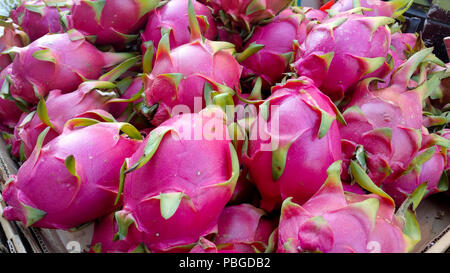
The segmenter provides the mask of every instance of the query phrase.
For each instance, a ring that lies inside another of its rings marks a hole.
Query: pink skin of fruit
[[[365,194],[364,190],[357,184],[350,184],[344,183],[342,184],[344,192],[349,192],[359,194]]]
[[[19,34],[22,33],[18,31],[13,24],[11,24],[4,22],[0,22],[0,29],[2,32],[0,35],[0,52],[3,52],[13,47],[21,47],[26,45],[24,39],[23,35]],[[7,54],[2,54],[0,57],[0,72],[9,66],[12,62],[11,56]]]
[[[239,175],[239,165],[234,148],[229,140],[223,112],[219,109],[213,109],[207,108],[199,113],[179,115],[168,120],[152,131],[138,150],[131,158],[128,165],[130,172],[126,174],[124,190],[124,208],[115,214],[120,226],[125,226],[119,238],[127,238],[126,226],[139,231],[141,236],[135,244],[144,243],[151,252],[166,252],[181,251],[186,246],[197,242],[200,236],[205,236],[215,232],[220,214],[231,197]],[[173,229],[174,226],[189,226],[184,229]],[[189,156],[194,156],[195,160],[188,160]],[[199,130],[203,127],[203,135]]]
[[[410,251],[414,244],[406,239],[402,231],[403,227],[402,221],[399,220],[395,215],[395,205],[391,199],[374,194],[356,194],[345,192],[345,198],[348,204],[352,204],[364,201],[373,198],[379,199],[379,207],[376,215],[376,219],[372,230],[370,233],[368,240],[367,251],[373,253],[398,253]]]
[[[448,150],[447,149],[446,159],[446,163],[445,170],[443,170],[447,173],[447,177],[449,176],[450,166],[450,151]],[[449,140],[450,140],[450,129],[445,129],[440,132],[441,136]],[[446,191],[446,195],[450,196],[450,189]]]
[[[62,94],[60,90],[54,90],[50,92],[45,103],[48,119],[53,127],[45,137],[44,145],[63,132],[64,126],[67,121],[85,112],[93,110],[104,110],[108,111],[109,107],[107,101],[115,96],[115,92],[103,92],[95,88],[114,88],[114,84],[107,82],[99,82],[94,81],[82,83],[76,91],[66,94]],[[15,129],[15,145],[23,145],[26,159],[30,156],[36,144],[39,135],[47,128],[48,124],[42,120],[37,110],[31,118],[27,113],[23,114],[18,126]],[[71,105],[71,107],[66,106]]]
[[[122,47],[130,39],[136,38],[138,30],[145,25],[149,12],[155,8],[159,3],[159,1],[133,0],[106,0],[102,6],[102,1],[77,0],[72,7],[71,14],[68,18],[69,28],[73,28],[78,30],[87,36],[96,36],[95,43],[98,45],[107,45],[112,44],[118,47]]]
[[[216,245],[210,241],[202,237],[201,236],[199,240],[197,243],[190,251],[190,253],[218,253],[218,250]]]
[[[275,227],[274,223],[264,218],[265,212],[262,210],[247,204],[243,204],[235,206],[231,206],[224,209],[219,219],[218,226],[218,233],[215,240],[215,244],[220,248],[220,245],[224,245],[225,249],[230,247],[225,246],[229,244],[233,245],[232,249],[237,250],[241,253],[244,248],[247,253],[254,253],[255,251],[254,247],[263,253],[268,245],[269,238]],[[230,252],[230,250],[225,250],[222,252]]]
[[[22,112],[13,101],[2,99],[0,97],[0,131],[5,132],[11,133],[16,125],[19,121],[22,114]]]
[[[364,195],[349,193],[345,195],[340,180],[341,164],[339,160],[328,168],[329,176],[319,191],[301,206],[294,202],[289,198],[284,201],[281,212],[281,216],[278,231],[278,252],[322,252],[329,253],[356,252],[360,253],[373,252],[407,252],[407,242],[403,239],[402,228],[397,222],[393,215],[395,207],[392,201],[374,194]]]
[[[83,82],[83,78],[97,80],[101,75],[103,69],[119,63],[133,56],[132,54],[126,53],[110,53],[102,52],[86,41],[84,36],[75,30],[71,30],[63,34],[50,34],[43,36],[26,47],[18,49],[12,67],[10,92],[13,97],[20,98],[31,103],[36,103],[40,100],[36,97],[35,90],[40,96],[45,97],[52,90],[60,89],[63,94],[74,91]]]
[[[170,31],[170,45],[172,49],[190,42],[191,35],[189,30],[188,11],[188,0],[172,0],[161,7],[151,12],[145,30],[142,34],[143,42],[153,41],[154,45],[158,45],[162,36],[162,30]],[[216,24],[209,8],[197,1],[193,1],[193,5],[202,34],[206,39],[213,40],[215,39],[218,33]],[[207,23],[203,20],[206,19]]]
[[[361,83],[361,85],[357,88],[352,101],[343,114],[348,126],[340,126],[340,130],[343,141],[342,143],[344,151],[350,151],[345,153],[348,159],[352,157],[352,152],[356,150],[357,145],[363,145],[365,150],[368,154],[369,175],[377,185],[381,185],[384,179],[391,174],[389,169],[395,173],[397,173],[402,169],[406,168],[414,154],[420,149],[419,136],[417,130],[421,129],[421,105],[419,95],[413,91],[399,94],[391,89],[385,89],[374,91],[369,91],[363,86],[368,80]],[[390,102],[393,98],[396,102],[396,105]]]
[[[240,92],[239,83],[242,68],[232,54],[234,50],[234,45],[226,42],[215,42],[203,38],[201,32],[192,2],[188,1],[188,13],[191,36],[191,42],[170,50],[169,34],[164,34],[158,46],[155,62],[151,73],[144,76],[144,93],[148,107],[156,107],[153,113],[152,124],[157,126],[174,115],[184,112],[198,112],[206,106],[206,82],[211,86],[211,92],[225,93],[230,97],[235,91]]]
[[[226,42],[215,42],[203,38],[193,4],[189,0],[188,7],[188,13],[191,36],[191,42],[170,50],[169,34],[164,34],[158,46],[155,62],[151,73],[144,76],[144,93],[148,107],[156,107],[153,113],[152,124],[157,126],[172,116],[182,112],[198,112],[206,106],[205,95],[206,83],[210,84],[211,92],[228,93],[230,97],[235,90],[240,93],[239,82],[242,68],[233,56],[234,50],[234,45]]]
[[[393,74],[390,85],[386,88],[374,89],[372,84],[376,79],[366,79],[358,84],[352,100],[347,106],[343,114],[348,126],[339,126],[342,138],[342,148],[344,152],[344,165],[347,165],[358,145],[362,145],[366,154],[366,159],[369,177],[379,186],[390,187],[389,193],[395,195],[395,200],[398,205],[404,200],[406,194],[410,194],[419,185],[424,182],[423,179],[429,179],[428,190],[432,193],[437,191],[437,185],[443,170],[443,156],[438,154],[432,155],[435,148],[433,143],[425,140],[431,138],[422,131],[422,100],[427,97],[429,86],[437,79],[433,78],[424,82],[415,89],[408,88],[411,76],[416,70],[417,66],[431,58],[430,54],[432,49],[425,49],[418,52],[410,58]],[[422,159],[425,149],[429,156]],[[425,170],[426,165],[428,170],[433,170],[434,175]]]
[[[20,26],[29,37],[30,41],[34,41],[49,33],[63,33],[64,31],[61,19],[61,13],[68,12],[69,10],[68,6],[63,3],[59,7],[50,5],[45,3],[47,1],[37,0],[26,0],[16,9],[11,11],[11,17],[16,24]]]
[[[123,123],[100,123],[80,129],[73,129],[77,124],[76,119],[66,126],[63,133],[43,147],[38,144],[30,157],[20,168],[17,175],[4,189],[3,196],[8,206],[4,211],[3,215],[6,219],[22,221],[26,225],[46,228],[65,229],[74,228],[114,211],[116,207],[114,203],[119,189],[120,170],[124,160],[135,152],[141,141],[128,138],[120,134],[124,128],[128,132],[132,131],[134,136],[141,136]]]
[[[312,78],[320,89],[334,100],[339,100],[356,85],[356,83],[362,79],[367,75],[377,70],[384,64],[389,48],[391,40],[389,30],[384,26],[395,21],[388,17],[367,17],[357,14],[347,14],[343,13],[323,21],[321,24],[314,25],[308,34],[303,44],[300,45],[299,53],[296,54],[296,61],[292,65],[299,75]],[[385,75],[385,71],[381,70],[382,75],[371,74],[371,76],[378,77]]]
[[[124,115],[129,104],[130,103],[138,103],[142,101],[142,99],[139,99],[134,102],[123,102],[111,103],[109,107],[109,112],[120,121],[123,121],[128,117],[124,116]],[[134,96],[140,92],[143,87],[143,82],[141,77],[137,77],[131,80],[130,78],[131,83],[125,91],[120,97],[120,99],[124,99],[125,100],[130,99]]]
[[[0,98],[0,131],[11,133],[21,118],[22,112],[17,106],[15,102],[10,100]],[[7,66],[0,74],[0,87],[2,87],[7,75],[11,73],[12,65]]]
[[[429,148],[429,150],[421,150],[415,156],[423,155],[424,153],[429,152],[428,160],[421,165],[417,170],[413,169],[408,172],[397,177],[389,177],[383,184],[383,190],[393,198],[396,204],[400,204],[420,185],[425,182],[427,182],[427,193],[425,197],[440,192],[447,189],[440,189],[439,184],[442,175],[445,169],[446,157],[442,152],[438,146]]]
[[[124,253],[133,251],[138,246],[133,246],[133,244],[126,240],[115,240],[115,236],[118,232],[118,227],[117,223],[115,219],[115,213],[112,213],[97,220],[95,224],[94,233],[92,238],[91,245],[90,253]]]
[[[145,89],[145,93],[148,105],[160,104],[152,121],[155,126],[159,125],[170,117],[174,106],[185,105],[192,111],[205,106],[204,98],[204,87],[207,80],[221,84],[233,89],[239,89],[239,81],[242,69],[231,53],[226,50],[221,50],[214,53],[214,42],[208,41],[204,43],[198,40],[178,47],[171,51],[167,51],[168,45],[167,40],[160,42],[154,67],[152,73],[144,78]],[[195,101],[196,97],[202,103],[201,107],[195,107]]]
[[[366,16],[375,16],[396,17],[400,15],[407,10],[407,7],[411,5],[413,1],[409,0],[394,0],[390,1],[374,0],[339,0],[330,8],[331,12],[343,12],[359,7],[354,4],[358,3],[359,6],[372,10],[363,10],[363,14]]]
[[[389,53],[392,57],[393,66],[389,73],[383,79],[385,83],[380,83],[379,86],[381,88],[388,87],[393,73],[404,63],[408,60],[409,55],[405,55],[409,52],[411,52],[415,45],[418,38],[416,34],[410,33],[404,33],[396,32],[391,35],[391,47]]]
[[[308,20],[304,19],[303,15],[294,13],[290,10],[286,10],[281,13],[270,23],[266,25],[256,27],[254,33],[249,41],[245,45],[246,49],[253,44],[263,45],[264,47],[254,54],[245,59],[240,63],[244,66],[243,77],[260,76],[263,80],[263,88],[267,89],[276,83],[280,82],[283,77],[283,73],[287,72],[293,52],[293,40],[297,40],[300,44],[306,39],[306,29]]]
[[[286,84],[277,86],[272,89],[273,94],[266,100],[269,110],[268,120],[266,124],[260,105],[260,114],[255,122],[251,125],[247,154],[243,156],[244,164],[248,167],[251,179],[255,184],[262,196],[261,207],[267,211],[272,211],[275,207],[279,206],[284,198],[292,197],[301,204],[307,201],[321,186],[326,178],[326,170],[331,163],[341,158],[340,136],[336,119],[337,110],[331,100],[317,89],[308,78],[303,77],[296,80],[289,80]],[[277,150],[272,151],[268,148],[277,143]],[[273,130],[268,128],[279,128]]]
[[[231,206],[224,209],[219,219],[218,226],[218,233],[213,243],[203,238],[201,238],[197,244],[189,253],[255,253],[255,251],[264,252],[268,245],[270,236],[276,227],[275,223],[264,218],[265,212],[249,204],[240,204],[242,205]]]
[[[318,21],[320,22],[326,19],[328,15],[328,13],[321,10],[316,9],[307,7],[303,7],[306,18],[310,21]]]
[[[275,16],[287,7],[292,2],[288,0],[256,0],[258,1],[250,0],[212,0],[210,1],[206,1],[206,4],[210,5],[214,10],[216,14],[221,10],[228,16],[236,23],[242,27],[249,29],[253,26],[265,20],[269,20]]]

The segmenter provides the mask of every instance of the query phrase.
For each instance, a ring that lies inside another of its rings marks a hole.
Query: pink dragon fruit
[[[398,17],[408,10],[411,5],[413,4],[414,0],[393,0],[389,1],[375,0],[338,0],[330,9],[328,12],[333,15],[339,13],[362,7],[368,9],[363,11],[364,16],[377,16],[394,17],[394,18]]]
[[[242,27],[248,31],[255,25],[265,22],[270,20],[290,5],[292,1],[290,0],[209,0],[211,1],[204,1],[213,8],[217,14],[219,14],[223,22],[233,28]]]
[[[66,94],[62,94],[60,90],[54,90],[50,92],[46,101],[42,100],[39,104],[37,111],[30,114],[26,113],[22,116],[21,120],[15,130],[15,145],[23,145],[24,154],[27,159],[32,153],[40,134],[50,125],[51,128],[44,141],[44,145],[62,133],[66,122],[71,119],[87,111],[100,109],[104,110],[108,110],[108,106],[107,101],[115,96],[115,92],[104,92],[99,89],[112,89],[116,86],[110,82],[94,81],[82,83],[76,91]],[[66,106],[71,104],[71,108]]]
[[[22,111],[17,107],[16,102],[5,99],[0,98],[0,132],[12,132],[13,129],[19,121],[22,114]]]
[[[142,35],[143,42],[151,41],[156,45],[158,45],[163,33],[168,32],[169,33],[171,49],[190,42],[191,35],[189,30],[188,7],[188,0],[172,0],[165,4],[161,7],[151,12],[145,30]],[[214,40],[218,34],[216,24],[209,8],[202,4],[194,0],[193,4],[202,35],[207,39]]]
[[[392,48],[395,53],[396,57],[400,60],[402,60],[406,61],[410,56],[415,45],[417,41],[417,39],[420,39],[417,34],[413,33],[406,33],[396,32],[391,35],[391,44]]]
[[[95,224],[93,237],[92,238],[90,252],[93,253],[116,253],[139,252],[145,252],[145,247],[141,245],[135,246],[134,247],[133,243],[127,240],[115,240],[115,236],[119,230],[119,228],[115,219],[115,213],[112,213],[97,220]],[[130,234],[127,236],[132,237]]]
[[[220,252],[236,252],[243,253],[244,251],[248,253],[261,252],[266,251],[269,241],[270,236],[276,227],[274,223],[269,220],[264,218],[265,212],[248,204],[226,207],[219,218],[218,227],[218,232],[214,242],[217,246]]]
[[[19,98],[31,103],[37,103],[40,97],[45,97],[49,91],[58,89],[63,93],[73,92],[86,79],[97,80],[101,75],[103,69],[119,63],[133,56],[133,54],[127,53],[105,53],[100,51],[88,42],[82,34],[74,30],[71,30],[63,34],[48,34],[35,41],[26,47],[15,49],[17,53],[14,60],[12,68],[12,72],[9,76],[11,84],[9,92],[15,98]]]
[[[211,84],[214,92],[223,93],[228,92],[230,96],[234,95],[233,89],[239,90],[239,82],[242,69],[231,53],[234,48],[232,44],[224,42],[215,42],[208,40],[203,40],[193,6],[192,2],[189,0],[189,12],[191,35],[191,42],[178,47],[171,51],[170,48],[168,33],[164,35],[159,44],[153,69],[151,74],[145,76],[144,81],[146,102],[149,106],[157,107],[153,117],[152,123],[157,126],[172,116],[173,107],[181,105],[186,106],[189,111],[193,112],[201,110],[206,104],[205,83]],[[200,105],[195,105],[198,100]]]
[[[328,13],[321,10],[316,9],[308,7],[303,7],[303,11],[305,15],[306,18],[310,21],[317,21],[321,22],[327,18],[328,17]]]
[[[416,242],[414,235],[421,234],[415,229],[409,233],[404,227],[404,222],[394,215],[395,207],[394,203],[390,197],[379,189],[375,187],[380,194],[360,195],[352,193],[344,193],[340,180],[341,162],[337,161],[328,168],[328,177],[324,184],[317,193],[301,206],[288,198],[283,203],[278,231],[278,252],[324,252],[328,253],[343,252],[357,252],[361,253],[374,252],[409,252]],[[409,214],[407,219],[414,223],[414,215]]]
[[[199,113],[178,115],[165,122],[150,133],[145,142],[130,159],[124,185],[124,205],[123,210],[117,212],[116,217],[118,221],[120,239],[127,238],[127,229],[137,231],[142,234],[137,244],[142,243],[152,252],[179,251],[198,241],[200,236],[205,236],[216,231],[219,216],[233,193],[239,174],[239,166],[235,149],[229,139],[224,113],[220,109],[208,107]],[[187,226],[190,228],[174,229],[175,226]],[[194,155],[195,160],[188,159]]]
[[[217,247],[214,243],[203,237],[200,237],[199,241],[195,244],[195,245],[190,251],[190,253],[218,253],[218,251]]]
[[[125,159],[133,154],[139,146],[141,137],[138,131],[128,123],[100,123],[80,129],[75,128],[94,123],[92,119],[73,119],[67,125],[63,133],[43,147],[41,147],[48,129],[42,133],[31,156],[20,168],[17,175],[4,189],[3,196],[8,206],[4,211],[3,216],[9,220],[18,220],[29,226],[62,229],[74,228],[114,211],[117,206],[114,205],[119,188],[120,180],[120,171]],[[121,131],[125,131],[132,139],[121,135]]]
[[[133,103],[138,103],[142,101],[141,99],[134,100],[134,97],[138,95],[141,91],[143,87],[143,82],[141,77],[137,77],[133,79],[128,78],[118,83],[118,87],[123,84],[128,86],[123,90],[123,92],[120,96],[121,100],[117,100],[117,103],[110,103],[109,111],[112,115],[120,120],[127,118],[128,110],[131,101]]]
[[[146,136],[153,127],[149,121],[146,114],[147,108],[143,99],[143,81],[141,76],[134,78],[126,78],[117,83],[120,94],[120,98],[114,98],[108,101],[109,109],[108,111],[115,117],[117,121],[128,122],[140,130],[142,134]]]
[[[293,197],[300,204],[304,203],[318,190],[325,180],[326,176],[326,170],[330,164],[341,158],[340,135],[336,119],[341,120],[339,112],[329,98],[319,91],[308,78],[302,77],[295,80],[289,80],[286,84],[275,86],[272,90],[273,94],[259,108],[259,115],[257,119],[251,126],[248,145],[247,154],[243,156],[244,164],[248,166],[251,179],[256,185],[262,197],[261,208],[271,212],[275,207],[280,205],[284,198]]]
[[[420,151],[434,145],[432,142],[422,146],[422,102],[439,83],[439,74],[422,83],[414,89],[409,88],[411,78],[417,67],[437,59],[431,54],[432,48],[422,50],[415,54],[394,73],[389,87],[381,89],[374,89],[372,85],[376,79],[370,78],[360,82],[351,101],[343,114],[348,126],[341,126],[340,131],[343,139],[342,144],[345,157],[344,163],[347,164],[352,156],[351,151],[356,151],[361,145],[364,150],[367,170],[372,180],[380,187],[389,175],[393,180],[406,171],[410,171],[410,165],[420,159]]]
[[[13,47],[20,47],[28,45],[28,39],[24,33],[18,30],[12,22],[8,21],[0,21],[0,52],[4,52]],[[6,54],[2,54],[0,57],[0,72],[2,71],[12,63],[12,60],[10,56]]]
[[[444,173],[443,173],[446,166],[446,153],[442,152],[440,147],[436,146],[421,150],[414,156],[415,160],[412,160],[407,170],[400,174],[400,176],[394,177],[392,176],[387,178],[383,185],[383,190],[395,200],[396,204],[400,204],[420,185],[425,182],[427,182],[427,193],[425,197],[429,195],[445,191],[448,189],[448,182]],[[444,180],[440,180],[442,176]]]
[[[414,49],[418,41],[419,37],[415,34],[411,33],[406,33],[396,32],[391,35],[391,46],[389,50],[389,54],[392,59],[392,67],[389,68],[389,72],[383,79],[384,83],[379,83],[379,87],[382,88],[388,87],[392,75],[401,65],[407,61],[409,57],[415,53],[424,48],[417,48],[417,50]]]
[[[246,44],[246,50],[252,49],[253,47],[262,48],[257,52],[249,56],[245,52],[238,57],[238,59],[244,67],[243,77],[261,77],[263,80],[263,88],[266,89],[275,84],[281,81],[283,77],[283,73],[287,72],[293,56],[293,48],[294,50],[293,39],[301,43],[306,39],[306,28],[308,21],[305,19],[303,14],[297,14],[290,10],[286,10],[281,13],[270,23],[266,25],[256,27],[254,33],[251,38]]]
[[[64,30],[63,16],[69,12],[70,6],[69,1],[30,0],[26,0],[16,9],[11,11],[11,17],[15,23],[21,26],[25,33],[27,33],[31,41],[33,41],[49,33],[62,33]]]
[[[78,30],[87,36],[94,36],[96,45],[107,45],[112,44],[120,47],[129,41],[137,38],[136,32],[145,24],[148,17],[148,13],[152,10],[157,7],[160,2],[159,0],[76,0],[71,10],[71,14],[68,18],[69,27]]]
[[[384,25],[393,23],[394,19],[387,17],[366,17],[360,14],[342,13],[313,26],[305,40],[301,45],[296,57],[296,62],[292,65],[299,75],[312,78],[320,89],[334,100],[338,100],[342,98],[344,94],[353,88],[355,84],[367,75],[379,69],[385,62],[388,52],[391,40],[389,31]],[[374,77],[380,77],[385,75],[378,75],[370,74]]]
[[[235,206],[231,206],[224,209],[219,219],[218,226],[218,233],[213,243],[201,238],[198,243],[190,252],[193,253],[250,253],[270,251],[268,248],[270,237],[276,226],[274,222],[264,218],[266,212],[248,204],[243,204]]]
[[[6,132],[8,133],[12,132],[14,128],[19,121],[22,114],[22,110],[20,109],[15,101],[0,93],[0,131]],[[7,75],[11,73],[12,66],[10,65],[4,69],[0,74],[0,87],[3,87]]]

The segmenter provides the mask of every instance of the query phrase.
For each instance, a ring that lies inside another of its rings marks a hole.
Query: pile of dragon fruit
[[[427,48],[418,34],[401,32],[405,21],[402,15],[410,6],[413,0],[341,0],[318,9],[297,6],[290,0],[72,0],[26,0],[1,21],[0,131],[20,169],[3,187],[2,197],[8,206],[2,215],[9,221],[22,221],[26,226],[74,231],[95,223],[90,252],[210,253],[331,252],[410,252],[421,239],[415,212],[422,199],[449,189],[447,179],[450,131],[447,127],[450,105],[450,69]]]

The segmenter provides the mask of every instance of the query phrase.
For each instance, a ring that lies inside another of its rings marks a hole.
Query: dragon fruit
[[[42,100],[39,104],[37,111],[30,113],[23,114],[22,118],[15,130],[15,145],[23,145],[24,154],[27,159],[30,156],[37,142],[39,136],[49,125],[51,128],[44,141],[44,145],[62,133],[66,122],[71,119],[87,111],[100,109],[104,110],[108,110],[108,106],[107,101],[115,96],[115,92],[104,92],[99,89],[110,89],[115,88],[115,85],[109,82],[95,81],[82,83],[76,91],[66,94],[62,94],[60,90],[54,90],[50,92],[46,101]],[[66,106],[71,104],[71,108]]]
[[[118,221],[120,239],[127,238],[127,229],[138,230],[142,235],[137,243],[143,243],[152,252],[172,251],[176,249],[184,249],[198,241],[199,237],[215,232],[219,216],[232,195],[239,175],[239,165],[236,152],[229,139],[224,113],[219,109],[215,107],[205,109],[198,113],[179,115],[168,120],[152,131],[138,151],[130,158],[126,174],[124,186],[124,205],[123,210],[117,212],[116,217]],[[190,228],[174,229],[173,226],[187,226]],[[195,160],[188,159],[190,155],[195,156]]]
[[[290,5],[292,1],[290,0],[216,0],[204,1],[213,8],[217,14],[219,14],[223,22],[231,28],[236,28],[241,27],[248,31],[255,25],[266,22],[270,20]]]
[[[130,99],[134,103],[138,103],[142,101],[142,99],[133,100],[135,99],[133,98],[139,94],[143,87],[143,82],[141,77],[137,77],[133,79],[128,78],[123,81],[119,82],[117,85],[120,87],[121,84],[128,85],[124,90],[120,97],[122,100],[117,100],[117,103],[110,103],[109,111],[112,115],[120,120],[126,118],[130,103]]]
[[[152,124],[157,126],[172,116],[173,107],[181,105],[186,106],[188,111],[197,112],[206,106],[205,83],[212,84],[211,88],[218,93],[228,93],[230,96],[235,95],[233,89],[239,90],[239,82],[242,69],[231,53],[234,48],[232,44],[224,42],[215,42],[208,40],[203,40],[193,6],[192,2],[189,0],[189,12],[191,35],[191,42],[178,47],[171,51],[170,47],[168,34],[163,35],[158,47],[155,63],[151,74],[144,76],[145,95],[147,104],[152,107],[157,107],[152,120]],[[198,100],[200,105],[195,105]]]
[[[339,0],[330,8],[328,12],[333,15],[337,13],[348,11],[353,9],[362,7],[368,9],[363,11],[364,16],[379,16],[392,17],[397,18],[409,9],[409,7],[413,4],[414,0],[393,0],[389,1],[375,0]]]
[[[423,48],[421,47],[415,48],[419,38],[416,34],[410,33],[406,33],[396,32],[391,35],[391,46],[389,52],[390,57],[392,58],[392,62],[391,67],[388,68],[389,70],[388,74],[385,76],[383,78],[384,83],[379,83],[379,87],[382,88],[388,87],[392,75],[403,63],[407,61],[409,57],[415,53]]]
[[[412,235],[417,235],[417,229],[410,233],[405,227],[405,221],[401,221],[394,213],[395,207],[393,200],[380,189],[376,188],[381,195],[374,194],[362,195],[351,193],[344,193],[340,179],[341,161],[337,161],[328,168],[328,177],[324,184],[317,193],[301,206],[288,198],[283,203],[278,231],[278,252],[324,252],[328,253],[341,252],[357,252],[361,253],[374,252],[409,252],[417,241]],[[402,219],[416,219],[413,215],[407,214],[412,217]]]
[[[22,111],[16,106],[15,102],[5,99],[0,98],[0,132],[12,132],[13,129],[19,121],[22,114]]]
[[[383,184],[383,190],[393,198],[396,204],[400,204],[420,185],[425,182],[427,182],[427,193],[425,197],[429,195],[445,191],[448,189],[448,182],[445,177],[443,177],[444,173],[443,173],[446,166],[446,160],[447,154],[442,152],[439,146],[421,150],[413,157],[416,159],[411,162],[407,170],[402,173],[397,177],[388,177]],[[442,177],[445,180],[441,180]]]
[[[274,223],[264,218],[265,212],[248,204],[226,207],[219,218],[218,227],[218,232],[214,243],[225,252],[236,250],[241,253],[245,250],[254,254],[255,250],[262,252],[266,250],[269,240],[269,238],[275,228]]]
[[[214,243],[203,237],[200,237],[200,238],[198,241],[190,251],[190,253],[218,253],[218,251],[217,247]]]
[[[373,88],[373,83],[378,80],[372,78],[361,81],[358,85],[352,100],[347,106],[343,114],[348,126],[341,126],[340,130],[342,138],[342,144],[345,157],[344,163],[348,165],[348,160],[352,159],[351,151],[356,151],[359,147],[363,147],[365,156],[361,164],[366,165],[370,178],[380,187],[389,175],[393,179],[406,171],[410,171],[410,164],[416,162],[415,158],[420,155],[419,151],[428,148],[430,143],[422,146],[422,102],[439,83],[439,75],[435,75],[430,79],[423,82],[414,89],[408,87],[412,82],[411,78],[418,66],[422,66],[430,62],[439,61],[431,54],[432,48],[422,50],[415,54],[394,73],[389,87],[381,89]]]
[[[115,213],[111,213],[101,218],[96,221],[94,229],[94,233],[92,238],[90,252],[93,253],[115,253],[138,252],[145,252],[146,248],[140,245],[136,246],[130,241],[124,240],[115,240],[115,236],[119,230],[119,228],[115,219]],[[129,237],[133,237],[130,234]]]
[[[0,21],[0,52],[5,51],[13,47],[21,47],[27,45],[28,39],[26,35],[22,32],[17,29],[12,22],[8,21]],[[6,54],[2,54],[4,55],[0,55],[0,72],[2,71],[12,63],[12,60],[10,56]]]
[[[34,41],[43,36],[49,33],[60,33],[64,32],[63,16],[69,12],[70,7],[70,3],[67,1],[32,0],[26,0],[16,9],[11,11],[11,17],[16,24],[20,25],[24,32],[28,34],[30,41]]]
[[[290,10],[286,10],[281,13],[270,23],[266,25],[256,27],[251,39],[246,44],[246,51],[256,46],[256,48],[263,47],[259,51],[249,56],[242,53],[238,59],[244,67],[243,77],[261,77],[263,80],[263,88],[267,90],[271,86],[281,81],[283,77],[283,73],[288,71],[289,65],[293,56],[294,45],[293,44],[293,39],[301,43],[305,40],[307,31],[306,30],[308,20],[305,19],[303,14],[297,14]]]
[[[304,7],[303,10],[304,13],[306,18],[310,21],[317,21],[321,22],[327,18],[328,17],[328,13],[324,11],[308,7]]]
[[[170,33],[170,44],[172,49],[190,42],[191,35],[189,30],[188,9],[188,0],[172,0],[161,7],[151,12],[145,30],[142,34],[143,42],[152,41],[155,45],[159,44],[162,34],[166,32]],[[214,40],[218,34],[216,24],[209,8],[199,2],[194,1],[193,4],[202,35],[207,39]]]
[[[406,33],[396,32],[391,35],[391,44],[392,48],[395,53],[395,54],[398,59],[406,61],[410,56],[415,45],[416,45],[417,39],[420,39],[417,34],[413,33]],[[424,48],[419,48],[422,49]]]
[[[207,252],[214,253],[254,253],[265,252],[269,244],[270,237],[275,228],[275,223],[265,218],[265,211],[248,204],[242,204],[235,206],[231,206],[224,209],[219,219],[218,226],[218,233],[213,243],[202,238],[199,242],[190,252],[193,253],[203,253]]]
[[[16,54],[12,68],[12,72],[9,76],[10,82],[9,92],[15,98],[19,98],[31,103],[37,103],[41,97],[45,97],[49,91],[58,89],[63,93],[73,92],[85,79],[97,80],[101,75],[104,68],[108,68],[125,60],[135,55],[128,53],[119,53],[101,52],[88,42],[82,34],[75,30],[71,30],[63,34],[48,34],[35,41],[26,47],[22,48],[16,48]]]
[[[302,77],[295,80],[288,80],[286,84],[273,87],[271,96],[259,108],[259,115],[256,121],[251,125],[247,152],[243,157],[244,164],[248,167],[251,179],[257,187],[262,197],[261,208],[267,211],[272,211],[275,207],[280,205],[284,198],[293,197],[300,204],[304,203],[318,190],[325,180],[327,167],[341,157],[340,135],[336,119],[341,120],[339,112],[329,98],[319,91],[308,78]]]
[[[296,62],[292,65],[299,75],[309,77],[313,79],[321,90],[335,101],[343,98],[344,94],[349,91],[364,77],[380,68],[385,62],[391,41],[390,31],[384,26],[394,22],[394,19],[387,17],[366,17],[359,14],[343,13],[326,20],[319,24],[314,25],[296,54]],[[370,74],[373,77],[381,77],[385,75]]]
[[[48,228],[65,229],[74,228],[114,211],[117,206],[114,205],[119,188],[120,180],[120,171],[125,159],[133,154],[139,146],[141,137],[138,131],[128,123],[100,123],[79,129],[77,127],[94,123],[93,119],[73,119],[66,126],[62,134],[42,147],[43,142],[48,129],[41,134],[37,144],[31,156],[20,168],[17,175],[6,186],[2,194],[8,206],[4,211],[3,216],[9,220],[18,220],[29,226]],[[121,135],[122,131],[126,132],[131,138]]]
[[[7,96],[3,96],[3,94],[0,94],[0,131],[11,133],[16,125],[19,121],[22,114],[22,110],[18,106],[14,100],[10,100]],[[11,72],[12,66],[10,65],[4,69],[0,74],[0,87],[2,87],[8,74],[12,73]]]
[[[153,128],[146,115],[147,108],[143,99],[143,81],[141,76],[135,78],[129,77],[124,79],[117,83],[117,86],[120,94],[120,98],[114,98],[108,101],[109,109],[108,111],[115,117],[117,121],[128,122],[140,130],[145,137]]]
[[[76,0],[71,10],[71,14],[68,18],[69,27],[78,30],[87,36],[94,36],[96,45],[107,45],[112,44],[118,47],[122,47],[125,43],[137,38],[137,32],[146,22],[149,12],[158,6],[160,0]]]

